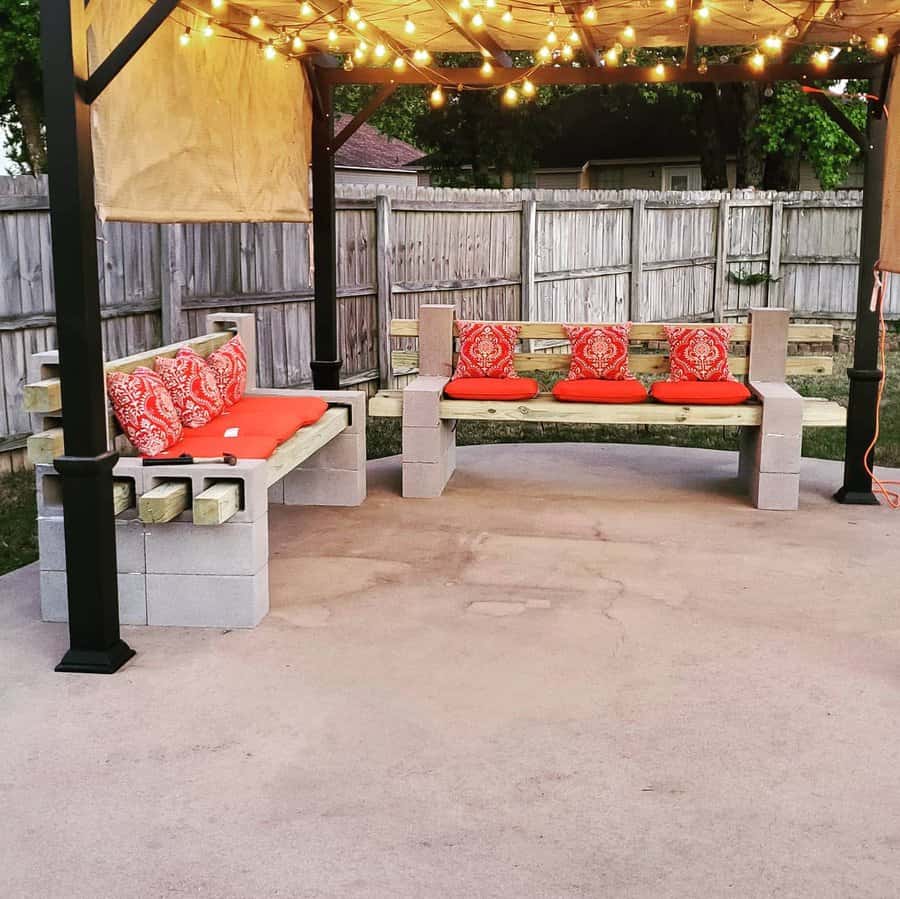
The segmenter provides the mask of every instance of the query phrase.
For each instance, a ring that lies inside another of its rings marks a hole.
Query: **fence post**
[[[634,197],[632,204],[631,243],[631,271],[629,297],[626,306],[626,321],[633,321],[636,316],[640,318],[641,294],[643,271],[642,235],[645,202],[643,197]]]
[[[766,301],[767,306],[774,307],[780,306],[782,299],[782,294],[780,282],[780,272],[782,239],[783,199],[778,198],[773,201],[770,227],[769,282],[767,282]]]
[[[377,322],[379,375],[379,385],[381,389],[391,389],[393,377],[390,331],[392,288],[393,251],[390,227],[392,211],[390,196],[379,194],[375,197],[376,241],[375,263],[376,267]]]
[[[535,310],[535,273],[536,263],[535,259],[536,227],[536,201],[532,199],[522,200],[520,247],[521,252],[520,273],[521,280],[520,301],[520,318],[524,321],[532,320]]]
[[[163,344],[175,343],[182,339],[182,296],[184,281],[183,258],[182,260],[180,226],[175,224],[161,224],[160,228],[161,294],[161,325]]]
[[[717,228],[715,273],[713,291],[713,321],[720,322],[724,319],[725,296],[725,286],[729,232],[729,200],[727,196],[722,196],[719,203]]]

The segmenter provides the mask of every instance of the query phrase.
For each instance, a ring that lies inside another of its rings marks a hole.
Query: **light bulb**
[[[268,42],[264,49],[264,55],[267,60],[271,60],[275,58],[277,54],[277,52],[274,46],[271,42]]]
[[[663,77],[665,74],[665,67],[662,62],[658,62],[654,68],[655,74],[659,77]]]
[[[664,6],[669,10],[675,10],[677,5],[677,0],[664,0]]]
[[[577,45],[580,43],[580,36],[574,28],[569,34],[567,39],[570,44]]]
[[[399,73],[405,71],[406,67],[406,61],[402,56],[398,56],[394,59],[393,66],[394,71]]]
[[[360,19],[356,24],[356,28],[360,31],[364,31],[367,27],[367,23],[364,19]]]
[[[310,18],[313,14],[313,9],[310,3],[305,0],[300,4],[300,14],[305,17]]]
[[[463,10],[468,10],[471,8],[471,4],[470,0],[460,0],[460,8]]]
[[[698,20],[703,21],[707,21],[710,16],[710,11],[708,7],[704,4],[696,8],[696,16]]]
[[[625,40],[632,41],[635,39],[635,31],[634,27],[630,23],[626,23],[623,29],[622,34]]]
[[[568,61],[572,59],[574,54],[571,45],[564,43],[561,49],[561,54],[562,58]]]
[[[524,96],[529,97],[534,96],[535,92],[535,87],[533,83],[529,80],[525,79],[522,84],[521,91]]]
[[[494,70],[489,60],[484,60],[484,61],[480,69],[480,74],[484,77],[488,77],[492,75]]]
[[[404,24],[404,30],[406,34],[412,34],[416,31],[416,26],[409,16],[406,16]]]
[[[773,32],[766,37],[763,43],[767,52],[774,53],[780,52],[782,48],[782,41],[780,37]]]
[[[855,32],[850,35],[849,42],[852,47],[857,47],[861,46],[864,42],[864,38],[858,33]]]
[[[701,57],[698,62],[697,69],[698,74],[706,74],[708,71],[708,62],[706,57]]]
[[[354,69],[354,61],[351,55],[347,54],[343,62],[343,70],[349,72]]]
[[[548,46],[554,46],[558,41],[558,37],[555,29],[551,28],[546,37],[545,41]]]
[[[605,58],[609,64],[614,65],[618,62],[618,53],[615,48],[616,47],[612,47],[607,50],[605,54]]]
[[[203,37],[209,38],[213,36],[215,32],[211,22],[207,21],[202,30]]]
[[[299,52],[303,50],[305,45],[302,39],[299,34],[298,34],[293,37],[292,43],[292,47],[295,52]]]
[[[484,27],[485,22],[483,17],[480,12],[476,12],[471,19],[471,24],[473,28],[478,29]]]
[[[494,9],[496,6],[496,0],[485,0],[485,4],[484,4],[486,9]]]
[[[785,28],[784,33],[785,37],[792,40],[798,37],[799,33],[799,26],[797,20],[795,19]]]
[[[545,45],[541,46],[537,52],[537,56],[540,62],[547,62],[552,58],[552,54],[549,48]]]
[[[505,24],[510,24],[513,20],[513,15],[511,7],[507,7],[501,17],[501,21]]]
[[[385,45],[382,43],[377,43],[374,48],[373,54],[376,59],[383,59],[386,55],[387,51]]]
[[[445,99],[443,92],[440,86],[436,86],[431,93],[429,100],[432,107],[437,108],[443,106]]]
[[[827,68],[827,67],[830,62],[830,54],[826,49],[822,48],[815,52],[812,57],[813,62],[818,68],[823,69]]]
[[[262,24],[262,20],[255,11],[251,16],[249,20],[249,24],[251,28],[258,28]]]
[[[351,5],[347,11],[347,18],[351,23],[355,23],[359,21],[361,17],[359,13],[354,6]]]
[[[871,45],[873,50],[878,53],[882,54],[887,52],[889,44],[888,36],[884,33],[882,29],[879,29],[877,34],[872,39]]]
[[[750,58],[749,63],[752,68],[757,71],[762,71],[765,66],[765,57],[758,49]]]
[[[509,85],[503,95],[503,100],[506,105],[510,106],[514,106],[518,103],[519,97],[518,91],[511,85]]]
[[[327,38],[329,45],[334,45],[338,43],[339,37],[337,30],[332,26],[327,33]]]
[[[597,17],[597,12],[594,6],[592,5],[587,7],[582,15],[583,20],[587,23],[592,23],[596,21]]]
[[[423,48],[419,48],[414,51],[413,57],[416,62],[427,65],[431,59],[429,52]]]
[[[211,7],[216,10],[220,9],[224,4],[224,0],[211,0]]]
[[[188,26],[183,33],[179,37],[179,43],[183,46],[189,46],[191,39],[191,31]]]

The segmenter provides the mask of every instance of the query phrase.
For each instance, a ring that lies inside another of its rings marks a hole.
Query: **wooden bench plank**
[[[568,371],[571,354],[565,353],[516,353],[514,357],[515,370],[519,372],[538,371]],[[791,376],[802,375],[818,375],[831,374],[833,367],[833,359],[829,356],[813,356],[788,356],[786,363],[787,374]],[[657,374],[666,373],[669,369],[669,356],[664,354],[631,354],[629,358],[629,367],[635,374]],[[394,351],[391,355],[392,365],[395,370],[418,369],[419,355],[417,351]],[[732,373],[737,376],[746,375],[748,370],[748,356],[731,356],[729,360],[729,366]],[[458,355],[454,354],[454,366]]]
[[[520,326],[520,339],[566,339],[563,323],[553,322],[490,322],[496,324],[511,324]],[[789,328],[789,341],[796,342],[828,343],[833,340],[833,329],[832,325],[808,324],[791,324]],[[664,323],[633,323],[630,335],[631,341],[665,340]],[[750,340],[751,326],[746,323],[737,323],[692,322],[690,323],[668,323],[691,328],[710,327],[717,324],[729,324],[732,328],[732,342],[746,342]],[[392,319],[390,326],[391,337],[418,337],[418,319]],[[599,325],[605,323],[586,323]]]
[[[139,517],[143,523],[164,523],[172,520],[189,508],[190,489],[187,481],[167,481],[159,484],[141,496],[138,502]]]
[[[49,464],[56,458],[64,454],[64,441],[62,428],[52,428],[29,436],[26,442],[28,459],[34,464]]]
[[[457,400],[442,400],[440,407],[440,418],[494,421],[524,421],[584,424],[640,424],[718,426],[759,426],[761,418],[761,405],[749,403],[738,406],[677,406],[650,402],[638,404],[598,404],[560,403],[547,394],[541,394],[533,400],[501,402]],[[833,401],[817,398],[804,398],[804,426],[839,427],[846,424],[846,409]],[[402,391],[382,391],[370,399],[369,414],[374,417],[402,417]]]
[[[114,515],[118,515],[135,505],[134,486],[134,481],[130,479],[113,480],[113,495]]]
[[[312,425],[303,428],[282,444],[269,459],[267,465],[267,486],[271,486],[302,462],[324,446],[335,436],[345,429],[349,424],[349,410],[336,407],[328,409],[319,421]]]
[[[236,482],[224,482],[214,483],[196,496],[193,502],[193,524],[198,525],[219,525],[224,523],[240,510],[240,485]]]
[[[23,390],[23,409],[30,413],[54,413],[60,411],[62,404],[60,382],[58,378],[52,378],[24,385]]]

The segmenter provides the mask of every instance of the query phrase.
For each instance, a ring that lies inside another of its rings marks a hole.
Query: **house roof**
[[[697,157],[702,143],[695,130],[693,112],[682,97],[664,92],[658,94],[655,102],[648,102],[639,95],[637,87],[623,86],[614,88],[586,88],[560,100],[548,111],[550,122],[546,130],[547,137],[538,147],[535,154],[538,168],[565,168],[580,167],[589,160]],[[734,153],[737,146],[736,103],[721,103],[722,117],[720,132],[727,153]]]
[[[364,123],[338,150],[335,156],[335,165],[358,168],[370,168],[387,169],[400,168],[421,158],[422,151],[401,140],[384,135],[369,123]],[[348,113],[335,117],[335,134],[353,119]]]

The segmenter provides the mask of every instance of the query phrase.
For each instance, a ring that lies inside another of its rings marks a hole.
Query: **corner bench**
[[[753,504],[760,509],[791,510],[798,506],[802,427],[843,427],[847,412],[840,404],[826,399],[801,397],[784,382],[787,375],[829,374],[833,366],[832,350],[822,355],[791,355],[791,350],[803,344],[833,344],[833,327],[825,325],[791,325],[786,309],[752,309],[749,323],[732,325],[732,343],[749,345],[747,354],[730,356],[731,373],[745,377],[754,399],[742,405],[668,405],[651,401],[633,404],[562,403],[546,393],[525,401],[452,400],[442,394],[455,364],[455,318],[453,305],[422,305],[417,320],[392,320],[391,337],[418,338],[418,352],[398,351],[391,358],[396,366],[418,367],[419,375],[402,391],[381,391],[369,400],[370,416],[402,418],[403,496],[423,498],[438,497],[455,469],[456,420],[595,424],[729,426],[740,427],[739,477],[748,487]],[[629,366],[635,374],[666,374],[669,357],[654,346],[665,341],[664,325],[655,323],[633,324]],[[517,352],[514,363],[517,371],[568,371],[570,355],[556,352]],[[521,340],[565,341],[564,323],[519,322]],[[682,327],[710,327],[709,323],[687,323]]]
[[[285,439],[267,459],[239,459],[235,465],[212,462],[146,467],[109,415],[110,443],[121,455],[113,470],[113,512],[115,516],[120,619],[124,624],[219,627],[253,627],[268,612],[268,507],[273,504],[357,506],[366,497],[365,394],[359,391],[330,391],[258,388],[255,382],[256,360],[255,320],[253,314],[216,314],[207,316],[207,335],[106,363],[105,372],[151,367],[158,356],[174,356],[181,347],[189,346],[205,357],[239,333],[249,358],[246,396],[319,397],[330,405],[321,418]],[[68,620],[61,481],[52,461],[63,453],[62,400],[56,351],[34,354],[29,363],[29,381],[24,390],[25,409],[31,413],[33,434],[28,440],[28,452],[36,471],[42,619],[49,621]],[[229,439],[222,438],[223,452]]]

